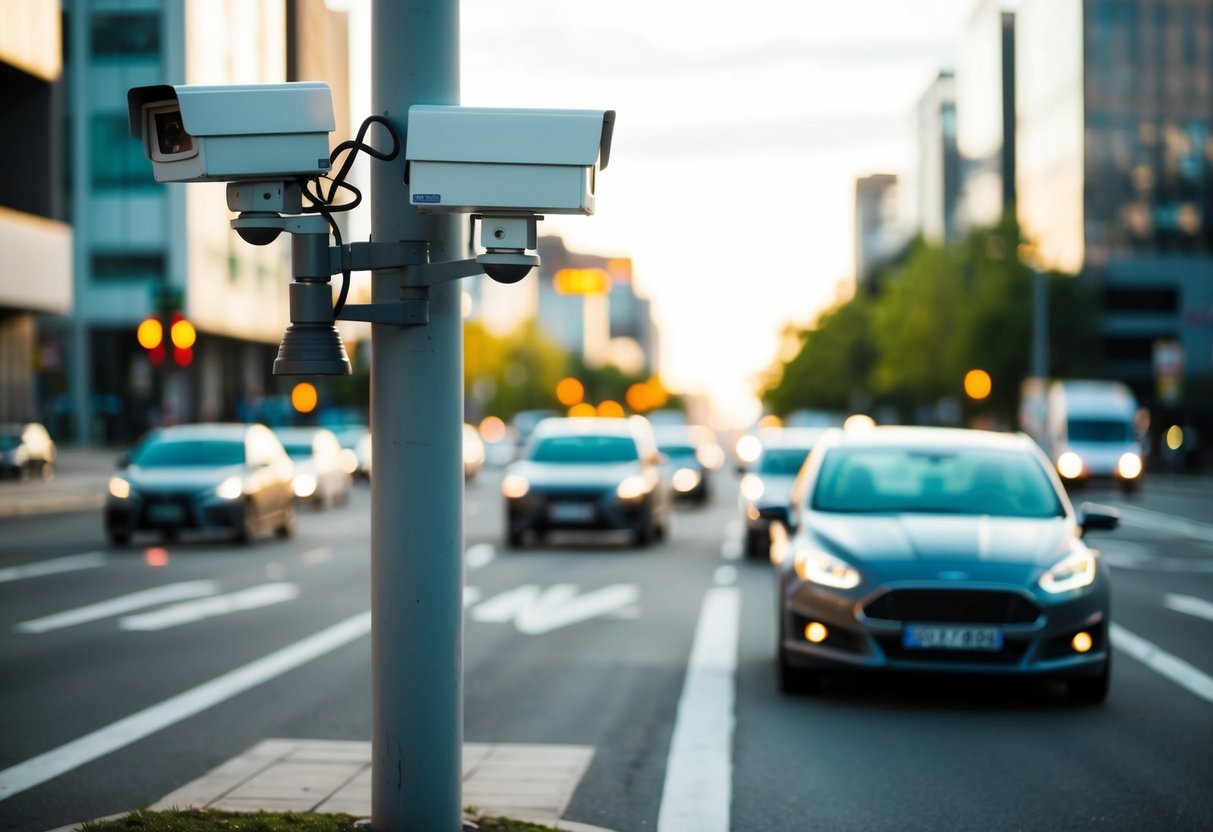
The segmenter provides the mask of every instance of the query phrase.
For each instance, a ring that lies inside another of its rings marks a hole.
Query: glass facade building
[[[1083,275],[1099,284],[1103,300],[1103,364],[1107,375],[1129,381],[1148,402],[1157,396],[1154,356],[1160,344],[1176,343],[1182,348],[1186,378],[1213,380],[1213,0],[1024,0],[1017,14],[1018,207],[1021,225],[1034,244],[1042,267]]]

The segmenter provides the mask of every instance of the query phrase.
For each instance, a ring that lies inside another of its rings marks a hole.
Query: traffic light
[[[152,316],[142,321],[138,327],[136,334],[138,343],[147,350],[150,363],[154,366],[158,366],[164,362],[165,356],[164,336],[163,325],[158,317]]]
[[[196,331],[193,325],[178,310],[170,314],[170,340],[173,346],[173,352],[174,362],[180,366],[188,366],[193,360],[193,347],[196,341]]]
[[[196,329],[184,316],[180,311],[173,311],[164,316],[168,321],[167,343],[164,323],[161,316],[151,315],[139,324],[136,334],[138,343],[147,350],[150,363],[155,367],[163,364],[167,356],[167,348],[171,344],[174,363],[180,366],[187,366],[193,361],[193,348],[197,339]]]

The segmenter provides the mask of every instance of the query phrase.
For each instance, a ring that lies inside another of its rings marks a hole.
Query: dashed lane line
[[[1213,702],[1213,679],[1185,661],[1163,650],[1156,645],[1112,622],[1110,626],[1111,641],[1114,647],[1128,654],[1159,674],[1208,702]]]
[[[0,583],[8,582],[99,567],[106,563],[107,557],[104,552],[94,551],[0,569]]]
[[[127,613],[135,610],[160,604],[199,598],[216,594],[219,590],[218,583],[210,580],[198,580],[171,584],[137,592],[85,606],[20,623],[16,629],[21,632],[39,634]]]
[[[1197,597],[1179,594],[1167,594],[1164,598],[1164,606],[1169,609],[1213,622],[1213,603]]]

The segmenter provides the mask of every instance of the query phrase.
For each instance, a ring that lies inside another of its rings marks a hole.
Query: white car
[[[326,428],[314,427],[285,427],[274,429],[295,466],[294,490],[297,500],[321,508],[348,503],[352,488],[352,476],[343,464],[342,448],[334,433]]]

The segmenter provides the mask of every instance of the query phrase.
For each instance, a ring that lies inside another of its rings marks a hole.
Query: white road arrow
[[[524,585],[496,596],[474,607],[471,611],[471,617],[478,622],[503,623],[513,620],[518,631],[530,635],[538,635],[593,618],[617,614],[630,608],[639,600],[639,590],[635,584],[615,584],[580,595],[576,586],[571,584],[559,584],[543,589],[535,585]]]

